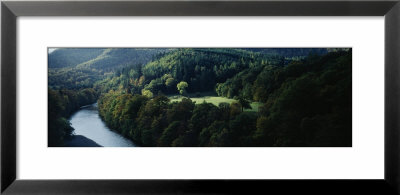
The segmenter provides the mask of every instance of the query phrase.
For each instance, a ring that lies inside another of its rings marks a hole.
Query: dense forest
[[[71,50],[70,54],[59,54],[63,49],[57,49],[48,56],[54,58],[52,66],[49,59],[49,145],[62,145],[62,141],[74,133],[66,118],[81,106],[98,101],[99,114],[108,127],[130,139],[139,146],[325,146],[352,146],[352,49],[298,48],[183,48],[174,49],[87,49],[87,53]],[[205,95],[213,97],[204,100]],[[50,82],[50,78],[58,82]]]

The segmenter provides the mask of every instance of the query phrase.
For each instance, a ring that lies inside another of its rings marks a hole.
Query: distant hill
[[[329,52],[327,48],[243,48],[244,50],[262,53],[267,54],[284,56],[285,57],[304,57],[309,55],[310,54],[324,55],[325,54]]]
[[[76,66],[81,68],[83,67],[87,67],[99,69],[112,69],[115,67],[123,66],[124,64],[135,63],[146,63],[150,61],[153,55],[173,49],[159,48],[59,48],[50,53],[48,57],[49,62],[48,67],[51,68],[59,68],[72,67]],[[238,49],[233,48],[229,50],[242,50],[261,53],[265,54],[276,55],[287,57],[293,57],[306,56],[311,53],[321,55],[325,54],[332,50],[339,50],[336,48],[331,49],[327,48],[236,48]],[[211,50],[220,51],[225,50],[222,48],[216,48]],[[208,50],[205,48],[199,48],[196,50]]]
[[[76,66],[79,68],[89,68],[101,70],[105,72],[109,72],[118,69],[131,65],[140,64],[145,64],[151,61],[153,57],[157,54],[163,52],[168,51],[168,49],[158,48],[160,49],[151,49],[141,48],[137,49],[133,48],[116,48],[112,49],[104,49],[102,53],[98,56],[88,61],[81,63]]]
[[[69,67],[86,68],[91,68],[100,69],[104,71],[109,71],[118,68],[127,64],[144,64],[150,61],[154,55],[158,54],[158,53],[167,51],[170,49],[158,48],[154,49],[140,48],[60,48],[55,50],[48,55],[48,68],[65,68]]]
[[[171,49],[158,48],[156,49],[138,48],[59,48],[48,54],[49,82],[49,87],[55,89],[62,88],[75,89],[91,87],[97,81],[106,78],[106,76],[112,74],[116,71],[129,66],[146,64],[159,55],[163,55],[163,53],[167,52]]]
[[[51,52],[48,56],[48,67],[51,68],[63,68],[67,67],[76,66],[76,65],[90,60],[95,58],[104,52],[105,49],[91,48],[59,48]]]

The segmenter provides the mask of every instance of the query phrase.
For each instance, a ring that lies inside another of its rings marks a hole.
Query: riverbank
[[[97,103],[93,103],[95,104],[87,105],[82,107],[76,112],[71,116],[70,121],[71,125],[74,129],[74,134],[77,135],[84,136],[82,137],[91,140],[77,140],[71,143],[76,145],[70,147],[96,147],[96,144],[105,147],[134,147],[135,145],[132,141],[125,138],[121,135],[109,129],[106,125],[101,119],[98,112]],[[91,143],[92,140],[95,144]],[[81,137],[77,139],[82,139]],[[79,145],[84,144],[86,145]]]
[[[74,135],[71,139],[65,142],[65,147],[102,147],[102,146],[98,144],[94,141],[81,135]]]

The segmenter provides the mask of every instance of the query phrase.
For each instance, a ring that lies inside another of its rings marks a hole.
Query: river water
[[[71,125],[75,130],[74,131],[76,135],[81,135],[87,138],[92,140],[98,144],[105,147],[133,147],[136,145],[132,142],[119,134],[115,132],[110,130],[101,119],[98,112],[97,103],[91,105],[85,106],[72,115],[70,119]]]

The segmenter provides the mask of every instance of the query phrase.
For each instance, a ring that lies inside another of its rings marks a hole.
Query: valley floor
[[[211,103],[217,106],[221,103],[225,103],[223,102],[230,104],[237,100],[224,97],[220,97],[211,93],[212,92],[207,92],[209,93],[200,93],[200,96],[198,97],[197,98],[196,94],[188,94],[186,97],[191,99],[193,101],[197,103],[195,104],[200,104],[204,102]],[[252,109],[246,109],[243,111],[247,111],[258,112],[259,108],[262,104],[263,103],[257,102],[253,102],[249,105],[251,105]],[[172,101],[170,102],[180,102],[186,96],[178,95],[171,95],[167,97]]]

